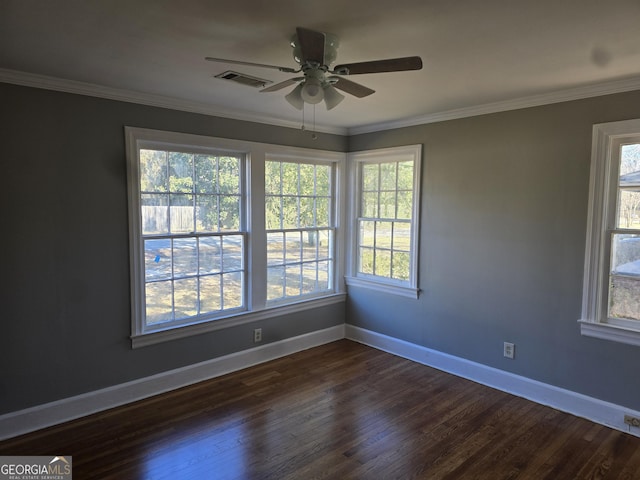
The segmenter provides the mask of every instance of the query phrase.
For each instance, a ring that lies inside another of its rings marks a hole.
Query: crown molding
[[[103,86],[95,84],[0,68],[0,82],[95,97],[138,104],[207,115],[289,128],[300,129],[300,123],[276,118],[270,116],[232,110],[208,104],[189,101],[177,98]],[[325,133],[340,135],[347,135],[347,128],[316,125],[315,131]]]
[[[632,77],[627,79],[605,82],[560,90],[553,92],[529,96],[508,100],[455,109],[418,116],[405,119],[366,125],[349,128],[347,134],[354,135],[414,126],[487,114],[495,113],[588,98],[631,91],[640,90],[640,77]]]
[[[0,68],[0,82],[102,98],[225,118],[296,129],[300,128],[299,122],[292,121],[246,112],[240,112],[216,106],[170,97],[127,90],[13,70]],[[475,116],[588,98],[631,91],[640,90],[640,76],[560,90],[553,92],[432,113],[403,119],[346,128],[316,125],[316,131],[324,133],[340,135],[355,135],[402,128]]]

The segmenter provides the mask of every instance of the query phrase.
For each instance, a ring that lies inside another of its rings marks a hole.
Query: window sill
[[[345,277],[345,283],[349,286],[361,287],[373,290],[379,292],[388,293],[409,298],[416,299],[418,298],[420,290],[418,288],[396,285],[388,283],[377,282],[356,277]]]
[[[132,348],[134,349],[168,341],[200,334],[257,321],[325,306],[345,301],[346,293],[337,293],[318,298],[312,299],[277,307],[267,308],[258,311],[244,312],[227,317],[206,322],[182,326],[171,327],[167,329],[145,333],[136,334],[131,336]]]
[[[608,340],[631,345],[640,346],[640,331],[621,327],[609,324],[591,322],[583,320],[579,320],[582,335],[602,339]]]

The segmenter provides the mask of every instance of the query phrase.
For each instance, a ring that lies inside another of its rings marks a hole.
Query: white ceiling
[[[282,124],[300,124],[303,115],[282,98],[292,87],[273,93],[261,93],[256,89],[212,77],[229,69],[278,82],[293,76],[273,70],[207,62],[205,56],[295,67],[288,41],[297,26],[333,33],[340,37],[337,64],[414,55],[422,56],[424,67],[421,71],[359,75],[348,77],[377,91],[363,100],[350,96],[328,113],[322,104],[315,108],[316,125],[347,131],[374,129],[379,125],[398,124],[452,111],[505,102],[616,84],[628,89],[640,88],[640,0],[268,0],[0,0],[0,68],[5,75],[24,72],[182,101],[219,114]],[[306,106],[306,122],[313,121],[313,107]]]

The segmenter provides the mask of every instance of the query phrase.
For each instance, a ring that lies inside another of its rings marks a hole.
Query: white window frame
[[[592,151],[590,180],[589,207],[585,253],[583,288],[582,315],[579,321],[582,335],[640,346],[640,323],[620,321],[608,318],[608,303],[611,243],[611,232],[616,230],[616,218],[618,185],[619,153],[621,144],[640,143],[640,119],[593,125]]]
[[[418,282],[420,206],[421,167],[422,161],[422,144],[411,145],[372,150],[353,152],[346,155],[349,166],[349,192],[350,190],[348,237],[350,239],[348,247],[347,272],[345,279],[347,285],[367,288],[382,292],[394,294],[414,299],[418,298],[419,293]],[[358,221],[360,214],[362,191],[361,169],[363,164],[370,163],[397,162],[400,161],[413,161],[413,198],[410,234],[411,239],[409,280],[405,281],[377,276],[359,274],[357,269],[359,236]]]
[[[279,232],[288,233],[301,232],[318,228],[328,230],[332,232],[331,240],[329,246],[329,289],[335,289],[335,283],[337,279],[334,273],[336,269],[338,262],[336,255],[341,249],[336,248],[343,243],[342,236],[338,242],[338,210],[337,167],[333,161],[322,158],[307,156],[295,156],[268,153],[265,159],[266,161],[290,163],[301,165],[323,165],[334,166],[330,170],[329,180],[330,188],[329,195],[333,200],[328,213],[329,215],[327,227],[322,227],[280,228],[266,231],[268,232]],[[293,302],[324,295],[326,293],[320,292],[314,292],[312,293],[267,300],[267,305],[275,306],[280,304]]]
[[[144,346],[301,311],[341,302],[346,298],[343,276],[344,213],[343,202],[346,153],[291,147],[197,135],[130,127],[125,127],[129,221],[131,301],[131,337],[133,349]],[[168,325],[164,328],[148,328],[145,324],[145,304],[144,283],[145,279],[144,250],[141,223],[139,164],[138,151],[145,148],[176,149],[192,150],[243,153],[246,157],[245,191],[246,245],[245,284],[246,310],[225,315],[216,315]],[[334,203],[336,235],[332,284],[335,288],[326,294],[304,299],[293,298],[291,302],[282,302],[277,305],[268,305],[266,299],[266,242],[264,197],[264,159],[273,158],[306,159],[316,162],[333,162],[335,166],[335,194]]]

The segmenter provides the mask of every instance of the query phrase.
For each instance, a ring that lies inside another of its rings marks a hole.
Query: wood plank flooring
[[[185,388],[0,443],[0,455],[73,455],[74,479],[322,479],[536,479],[640,479],[640,439],[347,340],[342,340]]]

